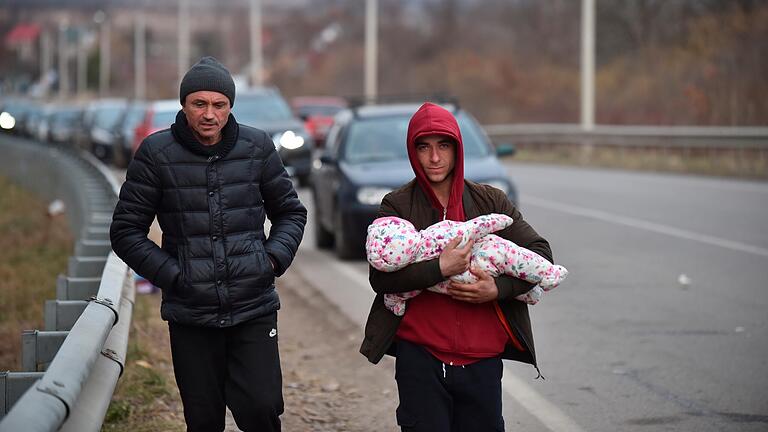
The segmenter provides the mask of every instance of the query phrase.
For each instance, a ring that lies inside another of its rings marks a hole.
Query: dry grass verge
[[[102,430],[106,432],[134,432],[181,431],[185,430],[182,410],[174,378],[170,357],[170,349],[166,324],[159,316],[159,307],[160,299],[158,295],[138,295],[133,312],[125,372],[118,382],[118,386],[107,413]]]
[[[66,271],[68,258],[73,250],[73,240],[65,215],[50,217],[47,211],[47,204],[29,192],[12,183],[4,177],[0,177],[0,370],[19,370],[21,354],[21,332],[26,329],[41,329],[44,322],[43,312],[44,300],[55,298],[56,275]]]
[[[283,430],[293,432],[388,432],[397,430],[394,417],[397,399],[391,359],[387,359],[377,366],[371,365],[357,351],[362,331],[296,274],[290,271],[278,281],[282,306],[279,315],[280,355],[282,365],[285,406],[285,413],[282,417]],[[184,431],[183,413],[172,370],[167,324],[159,318],[159,295],[137,295],[126,369],[108,412],[103,430],[113,432]],[[237,431],[233,421],[228,417],[226,431]]]

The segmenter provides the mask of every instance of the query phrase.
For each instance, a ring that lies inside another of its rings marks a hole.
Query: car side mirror
[[[514,145],[510,143],[501,143],[496,146],[496,152],[497,156],[501,157],[508,156],[512,156],[516,153],[516,149]]]
[[[320,162],[324,165],[328,165],[335,166],[336,164],[336,159],[331,155],[326,153],[322,153],[319,158]]]

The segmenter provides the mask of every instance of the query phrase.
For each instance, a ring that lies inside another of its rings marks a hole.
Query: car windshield
[[[123,122],[124,127],[132,129],[141,122],[144,116],[145,112],[145,107],[138,105],[134,105],[129,108],[126,112],[124,117]]]
[[[152,120],[152,128],[167,128],[175,122],[176,115],[178,111],[158,111],[154,112]]]
[[[9,113],[17,117],[20,117],[32,110],[32,107],[27,105],[23,105],[19,104],[20,105],[13,105],[7,106],[4,110]]]
[[[95,113],[94,120],[94,124],[102,128],[110,128],[114,126],[121,117],[124,111],[125,106],[106,106],[98,109]]]
[[[343,158],[348,162],[352,164],[380,161],[397,160],[408,160],[406,140],[409,117],[404,116],[385,117],[362,119],[351,124],[346,140]],[[465,159],[488,156],[490,150],[475,122],[461,112],[457,117],[463,140]]]
[[[305,105],[307,106],[302,106],[297,109],[298,115],[307,117],[312,116],[333,116],[343,108],[339,106],[329,105]]]
[[[233,107],[232,111],[234,115],[239,121],[243,121],[247,123],[250,121],[272,121],[291,120],[293,117],[291,110],[285,101],[278,95],[265,94],[263,95],[251,95],[238,97]]]
[[[78,110],[63,110],[59,111],[56,111],[51,114],[51,122],[59,124],[74,122],[78,121],[79,117],[82,113]]]

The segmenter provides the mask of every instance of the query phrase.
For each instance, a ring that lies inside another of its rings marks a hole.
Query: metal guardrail
[[[70,226],[78,235],[74,256],[70,257],[68,275],[57,279],[57,299],[45,302],[45,330],[25,331],[22,337],[22,372],[0,372],[0,431],[96,431],[100,429],[118,379],[123,369],[135,291],[132,275],[126,264],[111,252],[108,230],[119,188],[106,168],[91,156],[8,136],[3,134],[0,138],[0,149],[4,156],[0,161],[0,172],[45,199],[62,199],[65,203]]]
[[[768,127],[670,126],[635,126],[597,125],[591,130],[585,130],[578,124],[492,124],[483,126],[487,133],[494,138],[513,137],[518,141],[536,143],[540,142],[636,146],[647,146],[652,145],[676,147],[717,148],[745,148],[768,149]]]

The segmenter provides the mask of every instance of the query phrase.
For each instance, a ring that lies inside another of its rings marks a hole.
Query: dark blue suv
[[[311,174],[311,185],[314,202],[315,242],[320,249],[334,247],[338,257],[345,259],[363,256],[367,227],[375,218],[381,201],[385,194],[415,178],[407,156],[406,136],[409,119],[418,108],[419,104],[378,104],[349,108],[338,113],[329,132],[325,148],[313,162]],[[455,115],[462,133],[465,155],[465,177],[476,182],[492,185],[506,192],[512,202],[517,203],[517,191],[497,157],[496,150],[478,123],[470,114],[453,104],[442,105]],[[510,146],[500,146],[498,154],[510,153],[515,150]]]

